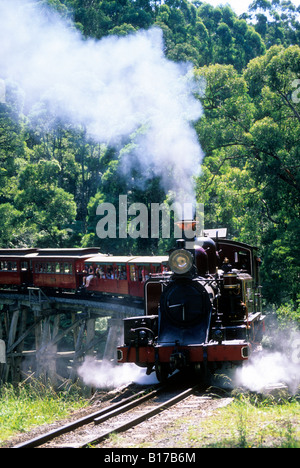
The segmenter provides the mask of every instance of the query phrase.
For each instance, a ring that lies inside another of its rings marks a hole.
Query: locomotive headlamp
[[[169,266],[172,271],[177,274],[185,274],[190,271],[193,265],[193,258],[192,254],[188,251],[184,249],[179,249],[174,251],[170,254],[169,261]]]

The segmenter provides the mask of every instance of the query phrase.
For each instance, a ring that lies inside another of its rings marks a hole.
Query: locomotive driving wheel
[[[195,363],[193,366],[193,370],[195,377],[196,378],[198,382],[200,382],[204,384],[208,384],[209,382],[209,371],[207,365],[207,363],[203,362],[199,363]]]
[[[169,364],[165,363],[157,363],[155,366],[155,370],[157,379],[158,381],[163,383],[164,382],[167,380],[170,373],[170,368]]]

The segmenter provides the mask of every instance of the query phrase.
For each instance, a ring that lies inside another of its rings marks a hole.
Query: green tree
[[[198,74],[205,77],[207,84],[205,94],[202,99],[205,110],[205,116],[197,125],[199,136],[207,155],[204,161],[205,169],[198,185],[198,195],[208,204],[208,220],[223,223],[229,227],[232,234],[250,242],[256,243],[262,247],[264,256],[264,270],[265,294],[268,300],[278,302],[286,297],[296,300],[298,291],[299,259],[297,254],[300,236],[299,211],[299,153],[298,140],[300,132],[299,101],[296,97],[293,83],[299,79],[299,46],[286,48],[273,46],[264,56],[251,60],[243,76],[238,74],[231,66],[210,66],[199,70]],[[241,193],[243,215],[234,201],[239,199]],[[229,212],[230,203],[234,209]],[[246,230],[241,227],[245,222]]]
[[[299,18],[300,6],[296,7],[291,0],[274,0],[270,1],[266,0],[256,0],[249,6],[250,16],[251,18],[255,18],[255,29],[263,38],[268,48],[274,45],[282,45],[286,46],[299,44],[300,40],[300,27]]]
[[[14,206],[14,199],[17,193],[19,172],[26,163],[27,156],[25,143],[26,133],[20,112],[21,104],[21,95],[12,83],[7,82],[5,88],[5,92],[3,96],[3,102],[0,103],[0,217],[1,221],[0,238],[0,244],[2,248],[18,246],[18,220],[21,214]]]
[[[300,163],[300,154],[298,142],[300,131],[300,109],[299,100],[295,94],[295,83],[300,83],[300,49],[297,45],[286,49],[282,47],[271,47],[266,55],[251,62],[245,73],[245,77],[248,83],[250,92],[257,109],[256,120],[251,129],[252,171],[255,175],[257,181],[262,184],[261,204],[264,208],[264,214],[268,221],[262,236],[262,241],[267,254],[264,268],[265,276],[265,288],[269,296],[278,301],[286,296],[296,300],[300,267],[298,252],[300,245],[300,223],[299,219],[300,183],[299,167]]]
[[[32,241],[36,246],[51,247],[57,247],[61,246],[67,242],[69,235],[68,230],[75,219],[76,213],[76,205],[74,201],[73,196],[57,186],[57,177],[59,170],[59,166],[58,162],[41,160],[38,164],[30,164],[24,169],[20,175],[19,184],[19,191],[15,198],[15,207],[21,214],[19,221],[23,228],[24,235]]]

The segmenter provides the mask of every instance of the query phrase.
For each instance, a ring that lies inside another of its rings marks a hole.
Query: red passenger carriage
[[[16,286],[20,288],[24,285],[30,285],[32,282],[32,260],[36,254],[37,249],[0,249],[0,284],[4,286]]]
[[[95,292],[138,297],[144,298],[144,285],[151,275],[160,274],[167,268],[168,256],[139,257],[129,256],[111,256],[98,253],[100,248],[79,248],[75,249],[8,249],[0,250],[0,286],[15,286],[19,288],[29,286],[50,290],[66,290]]]
[[[80,248],[76,249],[39,249],[36,255],[32,260],[33,276],[33,283],[35,287],[50,289],[60,289],[77,290],[81,285],[82,287],[85,266],[84,261],[93,254],[97,254],[100,250],[97,248]]]
[[[99,254],[90,258],[85,261],[86,270],[92,274],[87,277],[86,289],[91,292],[97,292],[124,295],[128,295],[136,297],[144,297],[144,284],[150,277],[157,273],[161,274],[167,267],[168,256],[136,257],[114,256],[107,256]]]

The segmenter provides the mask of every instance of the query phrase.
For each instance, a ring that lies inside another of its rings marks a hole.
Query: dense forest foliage
[[[162,29],[166,56],[174,62],[188,61],[193,64],[196,78],[205,82],[205,88],[197,97],[202,103],[205,115],[194,125],[205,156],[201,172],[196,181],[197,201],[205,204],[205,228],[226,227],[231,238],[259,246],[263,260],[262,273],[265,299],[270,303],[293,303],[296,308],[299,299],[300,247],[299,199],[300,185],[299,169],[300,153],[300,9],[287,0],[254,0],[248,11],[238,17],[229,6],[214,7],[202,1],[172,0],[43,0],[41,4],[51,4],[72,28],[76,27],[84,36],[99,39],[111,35],[123,36],[155,25]],[[144,179],[142,171],[137,167],[133,177],[126,177],[119,168],[123,154],[130,143],[130,138],[119,148],[93,141],[84,128],[78,128],[48,112],[41,102],[30,115],[24,115],[19,91],[13,83],[6,83],[6,100],[0,103],[0,247],[5,248],[38,246],[43,247],[59,247],[99,245],[103,252],[125,254],[163,252],[167,245],[161,239],[99,239],[96,234],[97,206],[102,202],[117,203],[119,194],[127,194],[129,203],[167,202],[168,198],[158,178],[154,177],[142,185],[131,181]]]

